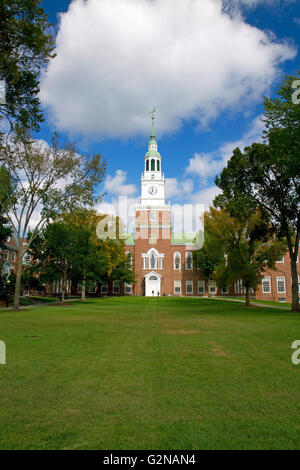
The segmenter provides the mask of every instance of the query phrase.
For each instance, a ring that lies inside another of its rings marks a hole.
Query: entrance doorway
[[[152,296],[157,297],[159,293],[160,296],[161,294],[161,276],[154,272],[150,272],[152,273],[148,273],[145,277],[145,296]]]

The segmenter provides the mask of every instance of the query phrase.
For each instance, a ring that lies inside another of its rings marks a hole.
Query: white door
[[[158,276],[152,275],[147,278],[145,278],[145,294],[146,296],[150,296],[157,297],[159,292],[160,295],[160,279]]]

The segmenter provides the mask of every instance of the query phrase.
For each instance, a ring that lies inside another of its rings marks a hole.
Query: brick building
[[[212,280],[208,286],[198,269],[193,265],[193,245],[176,242],[172,233],[171,220],[171,206],[165,203],[165,179],[162,170],[162,162],[154,132],[153,120],[152,122],[152,134],[148,146],[148,151],[145,155],[144,171],[141,180],[141,197],[139,203],[135,208],[135,230],[133,240],[127,247],[127,251],[131,253],[133,262],[133,267],[136,277],[136,283],[132,288],[127,286],[128,292],[138,296],[177,295],[189,296],[222,295],[243,295],[245,291],[241,282],[236,282],[234,286],[220,290]],[[252,295],[259,299],[287,302],[291,302],[291,279],[289,259],[288,254],[276,263],[276,271],[269,271],[265,273],[261,285],[255,294],[253,290]]]
[[[154,125],[152,120],[152,133],[144,159],[144,169],[141,180],[141,197],[138,204],[135,208],[135,223],[134,236],[126,242],[126,251],[132,255],[132,264],[136,279],[135,285],[122,285],[117,281],[109,282],[98,286],[95,282],[89,282],[87,286],[87,294],[92,295],[125,295],[150,296],[167,295],[184,296],[231,295],[242,296],[246,291],[239,280],[233,286],[220,290],[212,280],[209,284],[203,279],[202,273],[193,265],[193,251],[194,247],[191,243],[179,242],[172,232],[171,221],[171,206],[165,202],[165,179],[162,170],[162,160],[154,133]],[[289,255],[287,254],[276,263],[276,270],[265,272],[260,286],[252,295],[259,299],[287,302],[291,302],[291,277]],[[17,250],[15,240],[12,236],[0,254],[0,266],[2,275],[9,270],[16,270]],[[66,293],[81,294],[80,284],[72,287],[69,281]],[[61,291],[61,282],[54,282],[50,290],[53,295],[58,295]],[[30,257],[26,252],[26,242],[24,242],[23,257],[23,263],[30,262]]]

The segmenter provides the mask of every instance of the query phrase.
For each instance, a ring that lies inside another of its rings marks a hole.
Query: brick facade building
[[[227,289],[219,289],[213,280],[208,284],[203,278],[200,271],[193,265],[193,245],[176,243],[172,234],[171,219],[171,206],[165,203],[165,179],[162,170],[161,157],[154,134],[154,127],[152,124],[152,134],[148,146],[148,151],[145,156],[144,171],[141,180],[141,196],[139,204],[135,209],[135,230],[132,244],[127,245],[127,251],[131,253],[136,280],[131,293],[138,296],[176,295],[189,296],[222,295],[226,296],[233,295],[240,296],[245,292],[241,282],[237,282]],[[289,259],[288,254],[276,262],[276,271],[267,271],[264,275],[261,285],[252,295],[259,299],[287,302],[291,302],[291,277]]]
[[[135,226],[133,240],[126,242],[126,251],[132,254],[132,264],[136,279],[135,285],[121,284],[117,281],[111,282],[98,286],[94,281],[87,284],[87,293],[91,295],[121,295],[154,296],[170,295],[181,296],[205,296],[210,295],[235,296],[242,296],[245,292],[240,280],[227,289],[219,289],[213,280],[208,284],[203,278],[202,274],[193,264],[193,244],[179,243],[172,232],[171,219],[171,206],[165,203],[165,179],[162,170],[162,161],[154,133],[154,127],[152,123],[152,133],[148,146],[148,151],[145,156],[144,170],[141,180],[141,197],[138,204],[135,208]],[[259,299],[287,302],[291,302],[291,277],[289,257],[287,253],[283,258],[276,263],[276,270],[266,272],[259,288],[251,294]],[[2,275],[9,270],[16,270],[17,250],[15,240],[12,236],[0,253],[0,264]],[[68,282],[67,293],[81,294],[80,284],[73,286]],[[58,295],[61,291],[61,282],[54,282],[51,288],[51,294]],[[23,254],[23,262],[31,262],[26,252],[26,242],[24,242]]]

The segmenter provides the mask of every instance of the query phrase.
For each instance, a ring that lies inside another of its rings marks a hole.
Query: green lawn
[[[0,312],[0,339],[5,341],[7,346],[7,365],[0,367],[0,449],[7,449],[271,449],[300,449],[300,367],[291,363],[291,343],[300,337],[300,317],[285,310],[254,307],[248,309],[241,304],[209,299],[159,298],[105,298],[54,306],[31,307],[19,312]]]

